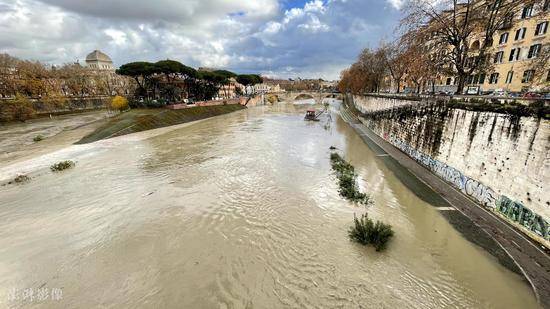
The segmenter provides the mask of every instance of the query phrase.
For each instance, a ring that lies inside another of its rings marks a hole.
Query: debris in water
[[[73,167],[75,166],[75,162],[68,160],[64,161],[62,161],[55,164],[54,164],[50,167],[51,171],[56,172],[62,171]]]
[[[152,191],[141,196],[144,197],[149,196],[155,193],[156,191],[157,190],[153,191]]]

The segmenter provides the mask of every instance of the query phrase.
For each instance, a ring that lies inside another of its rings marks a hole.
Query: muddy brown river
[[[28,172],[34,179],[25,185],[0,186],[0,307],[89,308],[488,308],[537,308],[535,296],[526,282],[519,276],[500,265],[496,259],[466,239],[449,224],[435,207],[405,186],[396,173],[385,164],[337,114],[322,117],[321,122],[304,122],[303,117],[306,107],[286,104],[270,107],[257,107],[195,123],[134,134],[86,145],[77,145],[21,162],[0,165],[0,178],[12,177],[16,172]],[[366,211],[340,198],[329,160],[329,146],[335,146],[357,168],[361,188],[373,196],[376,204],[368,209],[370,216],[392,224],[396,234],[384,253],[349,242],[347,231],[355,215]],[[55,174],[48,170],[49,165],[62,158],[77,161],[75,169]]]

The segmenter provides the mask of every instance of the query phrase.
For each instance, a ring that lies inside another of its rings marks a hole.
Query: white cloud
[[[322,13],[324,12],[326,8],[321,0],[315,0],[305,4],[304,9],[305,12],[317,12]]]
[[[318,17],[313,15],[309,16],[309,20],[306,23],[298,25],[298,29],[299,28],[312,32],[324,32],[329,31],[330,27],[328,25],[321,23]]]
[[[403,7],[405,0],[388,0],[389,3],[396,9],[401,9]]]
[[[284,3],[273,0],[244,1],[240,0],[86,0],[0,0],[0,52],[6,52],[21,58],[40,60],[53,63],[71,62],[83,58],[92,50],[99,49],[110,55],[117,65],[132,61],[155,61],[168,58],[176,59],[195,67],[204,66],[221,67],[241,72],[269,73],[276,76],[303,77],[312,77],[318,74],[326,78],[337,78],[340,69],[352,62],[362,47],[375,45],[381,37],[390,33],[397,20],[398,11],[386,8],[386,0],[312,0],[299,7],[284,7]]]
[[[126,44],[127,42],[127,36],[125,32],[119,30],[113,29],[107,29],[103,32],[105,32],[105,34],[112,38],[113,42],[117,45],[122,46]]]
[[[275,0],[238,1],[216,0],[102,0],[39,0],[45,3],[59,7],[73,12],[105,18],[109,18],[147,20],[160,20],[185,24],[207,22],[215,18],[229,14],[237,14],[242,13],[253,18],[274,16],[277,12],[279,3]]]

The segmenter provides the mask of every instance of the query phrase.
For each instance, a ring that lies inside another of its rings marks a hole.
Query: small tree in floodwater
[[[391,225],[378,221],[375,222],[369,218],[367,214],[363,214],[360,218],[354,217],[354,226],[350,228],[348,233],[351,240],[359,243],[363,245],[367,245],[372,244],[376,249],[376,251],[380,251],[385,249],[388,242],[394,235]]]

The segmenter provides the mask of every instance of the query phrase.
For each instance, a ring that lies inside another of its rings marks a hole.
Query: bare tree
[[[461,93],[468,77],[474,73],[483,73],[491,69],[491,62],[488,56],[493,43],[493,38],[497,31],[511,27],[514,15],[521,8],[527,5],[531,5],[536,0],[440,0],[436,1],[416,0],[410,0],[406,7],[407,16],[401,22],[407,31],[414,31],[418,36],[418,42],[431,44],[432,48],[437,49],[439,55],[443,61],[449,64],[445,73],[457,76],[457,93]]]
[[[380,49],[382,50],[381,54],[384,56],[383,59],[384,63],[388,70],[394,83],[396,84],[396,92],[399,93],[401,88],[401,84],[403,80],[408,68],[410,64],[408,60],[407,54],[408,50],[408,46],[400,40],[387,44],[382,43]]]
[[[362,51],[359,57],[357,64],[359,66],[359,70],[363,72],[366,84],[364,89],[368,92],[378,92],[382,86],[384,78],[387,72],[387,68],[385,62],[386,57],[384,49],[372,50],[367,48]]]

